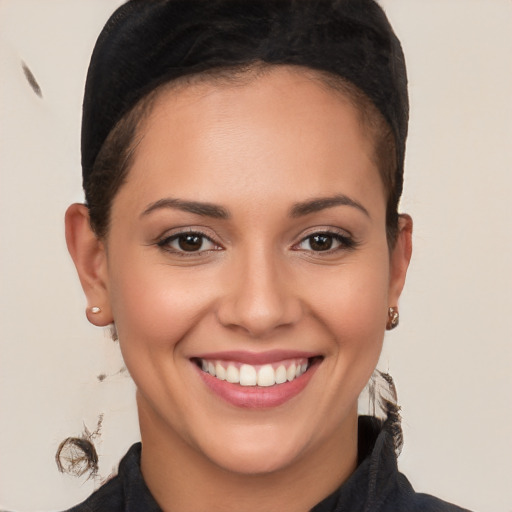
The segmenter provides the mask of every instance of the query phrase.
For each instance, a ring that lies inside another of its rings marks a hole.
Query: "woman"
[[[397,470],[395,452],[401,444],[396,405],[386,400],[389,416],[383,424],[374,418],[357,418],[357,398],[375,370],[385,331],[398,325],[398,304],[411,254],[412,219],[397,210],[402,187],[408,112],[405,66],[400,45],[381,9],[371,0],[321,1],[132,1],[125,4],[114,14],[99,37],[88,72],[82,130],[82,163],[86,205],[72,204],[66,215],[66,236],[88,303],[87,318],[98,327],[113,324],[128,369],[136,384],[142,443],[134,446],[122,461],[118,475],[74,510],[272,510],[302,511],[307,510],[453,511],[462,509],[415,491]]]

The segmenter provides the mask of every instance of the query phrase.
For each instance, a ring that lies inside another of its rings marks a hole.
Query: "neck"
[[[164,512],[195,512],[205,510],[212,512],[227,512],[235,509],[241,512],[250,512],[262,510],[269,512],[306,512],[338,488],[357,467],[357,409],[353,411],[336,437],[327,441],[285,468],[265,474],[239,474],[218,466],[189,444],[174,431],[169,428],[152,410],[139,405],[139,417],[142,441],[141,469],[145,481],[153,496]]]

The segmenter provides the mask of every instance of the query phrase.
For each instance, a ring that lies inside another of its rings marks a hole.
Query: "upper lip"
[[[225,351],[199,354],[190,359],[197,359],[230,361],[255,365],[269,364],[291,359],[310,358],[319,356],[320,354],[311,352],[288,350],[282,350],[278,349],[264,352],[238,351]]]

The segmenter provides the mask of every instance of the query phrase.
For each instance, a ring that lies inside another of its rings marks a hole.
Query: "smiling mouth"
[[[232,384],[237,384],[243,387],[261,387],[265,388],[277,386],[296,380],[309,370],[311,366],[323,359],[318,356],[307,358],[295,358],[267,364],[257,365],[253,365],[234,361],[214,360],[195,358],[193,360],[198,367],[205,373],[221,381],[225,381]]]

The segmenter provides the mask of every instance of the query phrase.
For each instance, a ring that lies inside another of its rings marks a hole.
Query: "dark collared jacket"
[[[406,477],[398,471],[394,439],[389,422],[382,423],[370,417],[359,417],[359,446],[360,462],[356,470],[343,485],[313,508],[311,512],[468,512],[468,511],[429,495],[415,492]],[[118,475],[105,484],[84,502],[67,512],[162,512],[152,496],[143,479],[140,469],[141,443],[132,446],[120,463]]]

